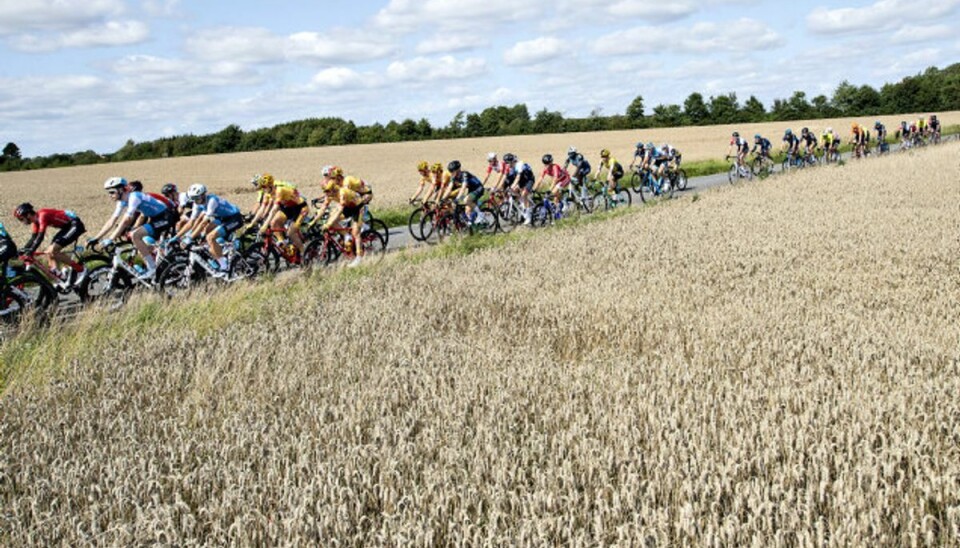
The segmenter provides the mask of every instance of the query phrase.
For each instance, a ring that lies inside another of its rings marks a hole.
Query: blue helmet
[[[755,134],[755,140],[761,140],[762,138],[760,134]]]
[[[789,136],[792,135],[792,129],[790,129],[788,128],[785,132],[785,136]]]
[[[649,149],[654,149],[656,148],[654,143],[652,142],[648,142],[646,146]]]
[[[637,142],[636,147],[637,149],[641,149],[645,146],[643,142]]]

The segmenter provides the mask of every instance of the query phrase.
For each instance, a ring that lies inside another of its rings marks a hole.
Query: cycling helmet
[[[609,158],[610,156],[610,152],[609,150],[604,148],[604,149],[601,150],[600,153],[601,158]]]
[[[272,175],[267,172],[259,177],[258,182],[258,188],[266,188],[272,186],[274,182],[274,179]]]
[[[544,154],[542,158],[542,163],[545,165],[549,165],[553,163],[553,156],[550,154]]]
[[[505,153],[503,157],[503,161],[510,163],[513,163],[517,161],[517,158],[515,154],[511,153]]]
[[[642,142],[637,142],[636,144],[636,148],[639,149],[645,148],[644,147],[644,143]]]
[[[488,162],[492,162],[496,160],[497,158],[497,153],[495,152],[489,152],[487,155],[487,160]]]
[[[142,192],[143,190],[143,185],[141,181],[137,180],[133,181],[129,181],[129,185],[133,191],[138,192]]]
[[[443,167],[441,163],[437,162],[438,163],[434,163],[431,167],[431,171],[434,173],[440,173],[443,171]]]
[[[656,148],[654,143],[653,142],[649,142],[646,146],[648,149],[652,150]]]
[[[832,127],[828,127],[826,130],[827,133],[833,133],[833,131]]]
[[[256,174],[251,178],[250,183],[252,186],[257,187],[261,178],[261,174]]]
[[[854,122],[851,125],[851,129],[854,130],[860,129],[858,123]]]
[[[417,170],[420,171],[427,171],[429,167],[428,162],[424,161],[420,161],[417,165]]]
[[[788,128],[785,132],[784,136],[789,136],[793,135],[792,131],[793,130]]]
[[[447,166],[447,170],[451,172],[457,171],[461,169],[461,162],[457,160],[452,160],[454,161],[449,162]]]
[[[577,151],[576,147],[572,146],[571,145],[568,149],[568,155],[574,155],[578,152]]]
[[[661,147],[661,150],[669,150],[670,146],[668,143],[664,143]]]
[[[937,115],[933,114],[931,115],[930,115],[929,119],[933,121],[933,120],[937,120]]]
[[[207,188],[202,184],[194,184],[189,187],[187,194],[188,198],[194,201],[200,201],[197,199],[202,199],[207,193]]]
[[[802,132],[803,135],[805,135],[809,133],[809,129],[807,127],[803,127],[801,132]]]
[[[163,186],[161,190],[161,194],[166,195],[179,193],[176,184],[168,183]]]
[[[27,215],[35,212],[31,203],[25,202],[18,205],[14,211],[14,217],[19,220],[25,220]]]
[[[740,132],[735,131],[732,133],[732,137],[737,138],[740,136],[739,133]]]
[[[125,178],[119,177],[114,177],[107,179],[104,183],[104,189],[109,191],[112,190],[119,190],[126,187],[128,183]]]
[[[343,178],[344,174],[342,168],[335,166],[330,165],[325,167],[323,171],[323,177],[330,179],[334,179]]]
[[[882,127],[882,124],[879,120],[875,122],[875,126],[874,124],[875,129],[880,129],[878,128]]]

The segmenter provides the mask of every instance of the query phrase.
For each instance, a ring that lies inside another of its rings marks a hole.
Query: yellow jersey
[[[334,198],[339,203],[344,207],[357,207],[362,205],[362,197],[360,193],[350,188],[345,183],[338,191]]]
[[[304,203],[305,199],[300,194],[296,187],[290,183],[279,181],[274,184],[273,198],[275,202],[282,206],[287,207],[295,206]]]

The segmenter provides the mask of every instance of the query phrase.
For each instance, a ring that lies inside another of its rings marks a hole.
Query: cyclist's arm
[[[269,222],[275,215],[279,211],[280,207],[279,202],[273,201],[267,213],[264,218],[264,223],[260,230],[261,233],[265,233],[269,227]],[[254,222],[256,222],[256,218]]]
[[[206,233],[207,228],[212,222],[209,216],[204,215],[196,220],[195,226],[190,232],[189,236],[195,240],[202,235]]]
[[[333,202],[335,203],[331,206],[327,221],[323,226],[323,230],[328,230],[332,227],[335,222],[337,222],[343,211],[343,206],[338,202]]]
[[[23,255],[32,255],[39,247],[42,243],[44,239],[45,233],[45,229],[36,229],[36,231],[31,233],[31,236],[21,251]]]
[[[122,214],[124,208],[122,203],[118,203],[114,212],[96,235],[91,238],[93,240],[101,240],[115,225],[115,224]]]

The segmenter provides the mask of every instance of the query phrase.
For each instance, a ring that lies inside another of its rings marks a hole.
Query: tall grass
[[[711,192],[708,199],[676,202],[542,234],[511,236],[486,247],[395,261],[384,268],[242,287],[173,304],[145,302],[113,317],[91,316],[73,334],[76,344],[40,355],[54,334],[6,343],[0,356],[17,361],[21,374],[0,401],[0,535],[7,544],[426,544],[813,545],[946,545],[960,543],[960,324],[952,320],[960,292],[956,273],[960,219],[949,196],[960,177],[956,144],[865,162],[850,162],[839,181],[834,170],[814,170]],[[52,381],[27,376],[57,355]]]

